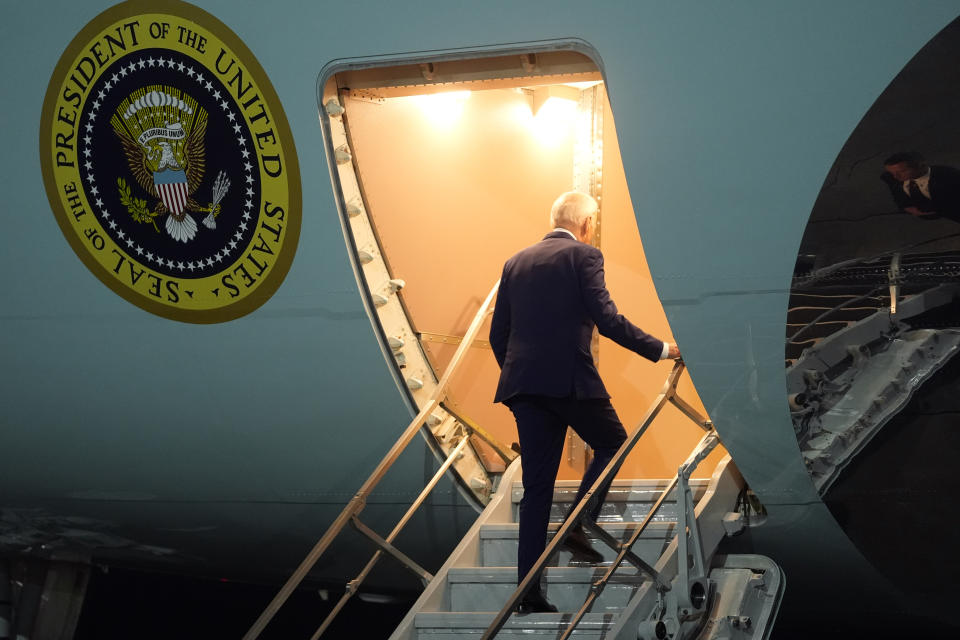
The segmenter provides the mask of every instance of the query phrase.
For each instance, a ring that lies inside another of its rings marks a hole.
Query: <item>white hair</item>
[[[550,214],[550,223],[554,228],[559,227],[577,229],[587,217],[593,217],[598,209],[598,205],[594,198],[584,193],[576,191],[571,191],[563,194],[556,199],[552,206]]]

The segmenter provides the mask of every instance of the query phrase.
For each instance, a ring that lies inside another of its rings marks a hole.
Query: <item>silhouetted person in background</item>
[[[946,217],[960,222],[960,170],[952,167],[940,165],[928,165],[921,154],[914,152],[899,152],[884,160],[884,171],[881,177],[890,189],[892,197],[900,209],[918,218],[931,219]]]
[[[490,331],[490,342],[501,371],[495,401],[507,404],[516,419],[521,449],[524,492],[519,508],[518,583],[522,581],[544,551],[551,504],[567,426],[571,426],[594,451],[594,457],[581,482],[576,501],[586,493],[626,439],[626,433],[614,409],[592,358],[591,343],[594,326],[606,337],[652,361],[680,356],[676,346],[646,334],[619,313],[605,286],[602,251],[590,245],[595,230],[597,203],[590,195],[569,191],[556,200],[550,212],[551,231],[538,243],[517,253],[505,263]],[[574,559],[596,563],[603,557],[592,547],[580,525],[569,533],[564,546],[574,554]],[[517,606],[520,613],[557,611],[544,597],[537,582]],[[585,517],[595,522],[609,485],[598,491],[598,502]]]

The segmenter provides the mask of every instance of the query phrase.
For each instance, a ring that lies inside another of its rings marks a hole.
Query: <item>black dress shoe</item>
[[[537,613],[554,613],[558,611],[556,607],[546,600],[541,591],[537,590],[528,592],[517,605],[517,611],[520,614]]]
[[[570,532],[562,544],[563,548],[571,552],[574,561],[596,564],[603,560],[603,555],[594,549],[587,538],[582,528],[577,527]]]

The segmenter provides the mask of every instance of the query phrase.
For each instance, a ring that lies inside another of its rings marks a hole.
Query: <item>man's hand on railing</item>
[[[681,358],[680,351],[675,343],[668,343],[668,358],[673,359],[677,359]]]

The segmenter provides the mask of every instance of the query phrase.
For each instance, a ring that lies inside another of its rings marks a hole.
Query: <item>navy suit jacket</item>
[[[590,345],[594,326],[606,337],[652,361],[660,360],[664,342],[647,334],[619,314],[605,286],[603,256],[599,249],[580,242],[562,231],[548,233],[542,241],[521,251],[508,260],[504,267],[490,331],[490,341],[501,372],[494,402],[507,402],[514,397],[528,394],[554,397],[609,398],[592,358]]]

